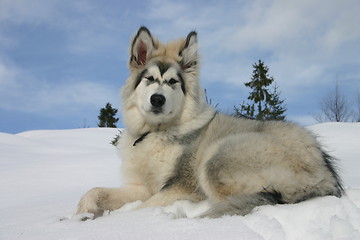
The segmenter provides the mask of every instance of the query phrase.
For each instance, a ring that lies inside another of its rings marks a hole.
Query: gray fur
[[[158,61],[157,63],[156,61],[156,64],[158,67],[160,71],[161,76],[163,76],[166,71],[171,67],[171,64],[160,62],[162,61]]]
[[[200,134],[202,129],[197,129],[189,133],[182,135],[175,135],[171,136],[171,140],[179,144],[184,145],[188,145],[194,142]]]
[[[180,155],[180,156],[177,160],[175,167],[171,176],[166,180],[164,185],[161,189],[162,191],[167,189],[171,187],[179,187],[189,192],[195,192],[197,188],[197,186],[195,176],[195,170],[193,166],[192,165],[193,157],[190,151],[186,151],[186,148],[184,152],[184,153]]]
[[[263,205],[267,205],[284,204],[283,200],[281,198],[281,194],[274,192],[275,193],[265,192],[256,193],[249,195],[245,195],[229,196],[226,200],[216,204],[209,210],[199,216],[199,217],[203,217],[216,218],[221,217],[225,215],[246,215],[250,213],[255,207]]]
[[[342,185],[342,181],[336,169],[335,163],[336,159],[331,156],[323,150],[320,149],[321,152],[322,150],[322,156],[326,166],[333,176],[337,183],[336,188],[336,193],[332,195],[334,195],[338,197],[341,197],[344,192],[344,189]],[[331,195],[333,194],[328,194]]]

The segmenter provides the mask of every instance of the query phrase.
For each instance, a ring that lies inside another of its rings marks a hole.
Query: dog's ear
[[[141,67],[145,65],[149,59],[154,48],[154,40],[150,32],[146,27],[143,26],[139,28],[139,29],[132,42],[130,54],[130,66],[136,67],[137,68]]]
[[[196,67],[198,63],[198,57],[197,50],[198,52],[197,45],[197,34],[194,30],[188,34],[188,35],[185,41],[185,44],[183,48],[179,53],[180,58],[181,56],[181,60],[180,64],[181,66],[184,70]]]

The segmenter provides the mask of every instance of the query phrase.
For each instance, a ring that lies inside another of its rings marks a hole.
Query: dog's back
[[[313,135],[302,127],[294,124],[277,121],[259,121],[235,118],[218,114],[209,125],[202,146],[199,151],[203,152],[199,173],[200,185],[206,194],[216,205],[205,215],[214,217],[226,214],[246,214],[258,205],[271,204],[296,203],[314,197],[330,195],[341,197],[343,190],[340,179],[333,165],[333,159],[323,151]]]

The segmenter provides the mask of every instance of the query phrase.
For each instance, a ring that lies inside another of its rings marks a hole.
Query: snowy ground
[[[176,218],[177,214],[185,212],[190,217],[208,208],[206,202],[195,205],[182,201],[165,208],[155,208],[132,211],[128,210],[140,203],[133,203],[93,221],[82,222],[73,216],[78,201],[83,193],[95,186],[114,187],[121,185],[119,174],[120,164],[115,148],[109,143],[117,133],[117,129],[87,129],[48,131],[34,131],[21,133],[15,135],[0,133],[0,239],[118,239],[266,239],[360,239],[360,123],[327,123],[308,127],[320,136],[320,140],[334,156],[340,159],[339,165],[344,182],[347,187],[346,195],[340,199],[333,197],[325,197],[304,202],[294,205],[264,206],[259,208],[253,213],[246,216],[225,217],[217,219]]]

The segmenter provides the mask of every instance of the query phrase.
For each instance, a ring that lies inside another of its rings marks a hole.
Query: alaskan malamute
[[[303,128],[294,124],[280,121],[259,121],[236,118],[218,113],[204,102],[202,90],[199,83],[199,62],[196,32],[190,32],[186,38],[164,44],[158,41],[147,28],[141,27],[131,42],[129,67],[130,76],[122,90],[122,103],[123,119],[126,127],[118,146],[122,156],[122,174],[124,186],[120,188],[93,188],[80,199],[77,213],[93,213],[94,218],[102,215],[104,211],[117,209],[129,202],[140,200],[144,202],[139,208],[168,205],[177,200],[189,200],[195,202],[206,199],[212,204],[212,208],[203,214],[202,217],[219,217],[225,215],[245,215],[250,213],[257,205],[295,203],[311,198],[329,195],[340,197],[343,193],[343,188],[339,177],[332,163],[332,158],[323,151],[320,145],[312,134]]]

